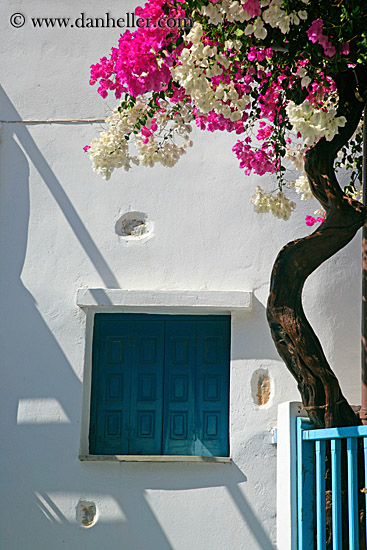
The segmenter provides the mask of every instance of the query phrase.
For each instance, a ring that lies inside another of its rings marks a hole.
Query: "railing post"
[[[365,504],[365,513],[367,516],[367,489],[366,491],[367,485],[367,437],[363,438],[364,458],[364,476]],[[367,517],[366,519],[366,542],[367,540]]]
[[[354,426],[324,429],[309,429],[310,425],[303,419],[297,418],[297,453],[298,521],[298,550],[309,550],[314,548],[314,540],[317,540],[317,550],[325,550],[326,542],[325,493],[325,465],[326,443],[330,441],[331,490],[332,496],[332,550],[348,550],[343,547],[342,516],[342,482],[341,478],[342,450],[343,448],[343,457],[347,459],[348,511],[348,533],[344,533],[344,537],[348,536],[349,542],[348,546],[349,550],[359,550],[360,544],[359,537],[360,515],[358,496],[358,439],[363,437],[364,455],[364,480],[367,488],[367,426]],[[313,521],[316,494],[317,522]],[[367,491],[366,489],[365,504],[367,511]],[[312,459],[313,449],[315,443],[315,457]],[[341,443],[346,440],[346,458],[345,448]],[[312,490],[314,495],[309,495]]]
[[[333,550],[342,550],[342,522],[341,499],[341,439],[331,439],[331,451],[332,497],[332,526],[333,546]]]
[[[359,543],[358,539],[359,531],[358,496],[357,469],[357,446],[358,442],[357,438],[347,438],[347,453],[348,475],[348,513],[349,535],[349,550],[359,550]]]
[[[316,469],[316,514],[317,536],[317,550],[326,550],[326,521],[325,498],[325,464],[326,444],[325,440],[317,440],[315,443]]]

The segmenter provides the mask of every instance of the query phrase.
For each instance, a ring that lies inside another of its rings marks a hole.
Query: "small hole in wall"
[[[140,239],[147,236],[151,233],[152,229],[152,223],[148,220],[148,216],[141,212],[133,211],[135,212],[128,212],[126,213],[118,219],[115,225],[115,232],[126,239]]]
[[[254,372],[251,382],[252,395],[254,402],[257,406],[262,406],[268,403],[271,393],[271,385],[269,373],[266,369],[259,369]]]
[[[88,528],[92,527],[96,522],[97,517],[96,516],[97,511],[96,510],[96,506],[94,502],[88,501],[80,500],[77,505],[77,509],[76,514],[78,523],[81,527]]]

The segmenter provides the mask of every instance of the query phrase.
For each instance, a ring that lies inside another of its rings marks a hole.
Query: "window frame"
[[[226,315],[183,315],[98,313],[94,318],[89,453],[93,455],[100,454],[113,455],[121,451],[127,456],[214,456],[229,458],[229,392],[230,360],[230,317]],[[139,395],[143,380],[149,381],[155,375],[153,386],[146,387],[151,396]],[[105,436],[106,421],[112,421],[112,426],[121,436]],[[149,426],[150,432],[139,436],[139,418],[146,423],[144,430]],[[183,391],[182,383],[187,390],[183,402],[178,394],[176,400],[170,392]],[[112,391],[117,394],[106,399],[106,391]],[[172,431],[177,421],[179,432]],[[215,390],[217,395],[209,395]]]
[[[82,288],[77,290],[76,303],[80,310],[80,321],[85,331],[84,368],[82,380],[83,388],[79,453],[79,460],[87,462],[114,462],[118,463],[133,462],[171,462],[232,463],[231,457],[222,457],[183,455],[90,455],[89,450],[89,434],[93,337],[94,318],[96,313],[135,313],[177,315],[228,315],[231,319],[230,342],[229,409],[229,454],[231,454],[231,394],[232,390],[231,381],[233,338],[235,337],[234,325],[236,318],[243,319],[243,315],[252,310],[252,291],[184,291],[134,290],[95,288]]]

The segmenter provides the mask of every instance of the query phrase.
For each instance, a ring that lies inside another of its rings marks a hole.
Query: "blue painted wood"
[[[128,454],[128,432],[130,420],[130,395],[131,373],[131,351],[128,344],[131,332],[129,322],[101,319],[96,315],[94,327],[92,377],[90,430],[90,454]]]
[[[357,465],[357,438],[347,438],[347,458],[348,480],[348,513],[349,535],[349,550],[358,550],[359,546],[358,537],[358,500]]]
[[[163,445],[163,454],[184,455],[194,455],[194,443],[196,435],[195,426],[195,332],[196,320],[187,319],[178,321],[172,320],[166,322],[165,369],[164,414]]]
[[[314,447],[313,443],[303,439],[303,430],[309,430],[311,426],[311,422],[307,419],[299,417],[297,420],[297,512],[298,534],[298,550],[314,550],[314,530],[315,498],[314,483],[315,477],[314,452]]]
[[[341,503],[341,442],[340,438],[335,440],[331,440],[331,464],[332,486],[332,532],[333,550],[342,550],[342,526]]]
[[[365,426],[357,426],[337,428],[321,429],[307,430],[303,432],[303,440],[310,440],[337,439],[351,437],[367,437],[367,425]]]
[[[366,490],[367,486],[367,438],[366,436],[363,440],[364,454],[364,471],[365,475],[364,477],[365,483],[364,487]],[[367,491],[365,494],[365,509],[367,512]],[[367,529],[367,521],[366,523],[366,531]],[[367,531],[366,533],[366,541],[367,539]]]
[[[129,454],[148,454],[157,455],[162,454],[163,395],[164,365],[164,339],[165,323],[157,318],[138,321],[131,322],[132,350],[131,356],[132,362],[131,387],[130,394],[130,423]]]
[[[315,444],[316,472],[316,514],[317,536],[317,550],[326,550],[326,524],[325,501],[325,464],[326,442],[322,440],[317,440]]]
[[[96,314],[94,326],[90,430],[90,454],[175,454],[228,456],[229,386],[229,348],[230,316],[186,316],[131,314]]]
[[[342,439],[347,439],[347,449],[348,491],[348,516],[349,550],[358,550],[359,544],[358,482],[357,461],[358,438],[364,437],[365,471],[365,482],[367,486],[367,426],[362,426],[316,430],[300,429],[302,421],[298,419],[297,449],[298,455],[298,477],[299,509],[304,503],[304,478],[299,477],[304,474],[305,444],[311,444],[315,441],[316,451],[316,467],[317,505],[318,509],[317,516],[317,527],[316,536],[318,543],[318,548],[325,548],[320,530],[324,531],[323,520],[321,519],[323,503],[320,496],[322,492],[321,481],[322,476],[323,454],[322,447],[327,440],[331,440],[332,497],[332,540],[333,550],[342,550],[341,485],[341,459]],[[298,521],[299,541],[298,550],[304,550],[304,509],[298,511]],[[366,509],[367,507],[367,494],[366,496]]]
[[[225,318],[219,321],[208,320],[197,322],[196,332],[196,417],[197,437],[195,441],[195,454],[203,456],[229,456],[229,435],[228,431],[229,419],[229,386],[230,318]]]

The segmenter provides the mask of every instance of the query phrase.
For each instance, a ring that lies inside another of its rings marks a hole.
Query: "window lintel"
[[[200,290],[196,291],[186,290],[135,290],[92,288],[80,288],[77,292],[76,302],[79,307],[93,310],[106,312],[119,310],[128,312],[133,310],[137,312],[152,309],[156,314],[160,311],[169,311],[172,307],[172,313],[182,313],[197,312],[229,313],[232,311],[252,309],[252,291],[214,291]]]

